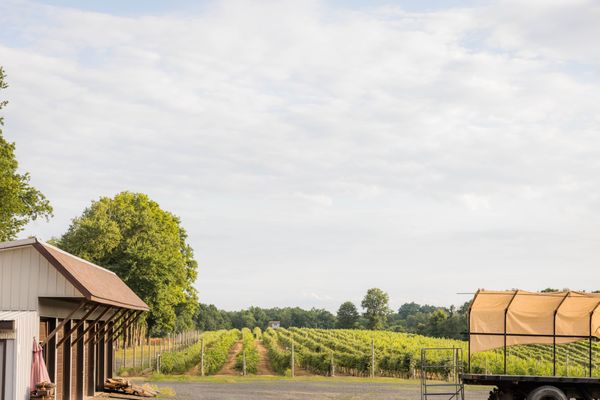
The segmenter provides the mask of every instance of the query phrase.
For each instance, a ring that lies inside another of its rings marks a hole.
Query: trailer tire
[[[527,400],[568,400],[567,396],[565,395],[563,391],[556,387],[548,385],[542,386],[535,389],[530,392],[527,397]]]

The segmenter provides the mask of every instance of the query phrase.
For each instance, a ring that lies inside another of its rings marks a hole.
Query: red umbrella
[[[38,343],[34,336],[33,343],[33,356],[31,370],[30,390],[35,390],[37,384],[44,382],[50,382],[49,376],[43,357],[43,349]]]

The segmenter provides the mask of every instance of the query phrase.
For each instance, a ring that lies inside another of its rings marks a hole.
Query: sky
[[[145,193],[181,219],[199,263],[198,288],[200,300],[231,311],[253,305],[317,307],[335,311],[344,300],[359,303],[369,287],[378,287],[388,292],[392,309],[408,301],[438,305],[463,304],[477,288],[538,290],[548,287],[600,290],[596,277],[600,260],[600,38],[600,3],[593,0],[420,1],[302,0],[220,1],[33,1],[7,0],[0,2],[0,63],[5,69],[10,87],[1,94],[11,102],[4,110],[6,139],[16,142],[20,167],[55,206],[54,219],[32,223],[22,234],[48,239],[61,235],[92,200],[127,190]]]

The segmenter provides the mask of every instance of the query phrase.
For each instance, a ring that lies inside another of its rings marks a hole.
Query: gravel
[[[355,382],[320,382],[282,380],[280,381],[255,381],[232,383],[208,382],[162,382],[158,385],[172,387],[176,393],[175,399],[184,400],[276,400],[327,400],[333,399],[356,400],[420,400],[420,385],[410,384]],[[472,389],[464,391],[466,400],[486,400],[490,389]],[[446,396],[438,396],[437,400],[447,400]]]

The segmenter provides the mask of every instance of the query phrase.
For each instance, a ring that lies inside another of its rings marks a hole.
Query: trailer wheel
[[[546,386],[542,386],[535,389],[530,392],[527,397],[527,400],[568,400],[567,396],[565,395],[563,391],[558,388],[553,386],[548,385]]]

